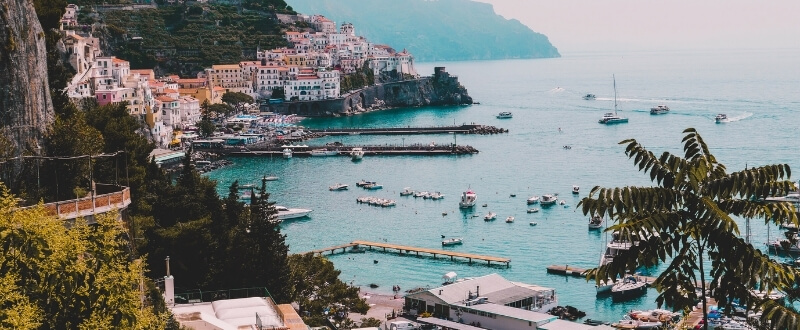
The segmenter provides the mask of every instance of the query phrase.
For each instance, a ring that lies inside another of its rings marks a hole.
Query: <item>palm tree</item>
[[[615,223],[606,230],[618,232],[623,238],[637,242],[631,249],[614,258],[612,263],[587,271],[587,279],[593,277],[598,284],[604,279],[621,277],[636,270],[640,266],[650,267],[662,262],[669,264],[653,283],[659,294],[656,300],[659,306],[666,304],[677,310],[688,311],[698,300],[702,300],[705,329],[708,327],[707,298],[713,298],[729,314],[732,310],[731,303],[735,301],[749,309],[760,307],[763,311],[761,322],[779,328],[799,328],[800,316],[793,309],[775,301],[758,297],[751,292],[755,287],[765,291],[785,291],[793,286],[798,275],[797,271],[770,258],[742,238],[733,216],[748,219],[763,218],[766,223],[799,222],[792,204],[784,202],[776,203],[765,202],[765,197],[784,194],[795,189],[790,179],[790,167],[785,164],[761,166],[727,174],[725,166],[718,162],[695,129],[689,128],[683,131],[684,158],[665,152],[659,158],[633,139],[622,141],[619,145],[626,145],[625,153],[641,171],[646,173],[656,185],[649,187],[593,188],[590,194],[579,203],[583,213],[607,215]]]

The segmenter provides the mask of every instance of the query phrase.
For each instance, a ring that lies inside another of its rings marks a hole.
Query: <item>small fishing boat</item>
[[[337,191],[348,190],[348,186],[347,184],[337,183],[337,184],[330,186],[329,189],[331,191]]]
[[[411,187],[407,187],[403,189],[404,190],[400,192],[400,196],[410,196],[414,194],[415,193],[414,191],[409,188]]]
[[[539,196],[534,195],[526,200],[527,204],[529,205],[538,203],[540,198],[539,197]]]
[[[539,223],[535,222],[530,222],[529,225],[531,226],[535,226]]]
[[[382,185],[375,183],[371,183],[364,186],[362,187],[369,190],[375,190],[382,189],[383,187]]]
[[[576,185],[573,185],[572,188],[572,193],[575,194],[579,194],[580,192],[580,187]]]
[[[527,213],[535,213],[539,212],[539,209],[537,208],[531,208],[527,210]]]
[[[448,239],[442,240],[442,246],[449,246],[458,245],[462,244],[463,239],[461,238],[452,238]]]
[[[588,226],[588,230],[596,230],[602,228],[603,222],[603,218],[599,215],[595,214],[592,218],[591,216]]]
[[[655,115],[661,114],[665,114],[669,112],[670,110],[670,108],[666,105],[657,105],[657,106],[650,109],[650,114]]]
[[[729,121],[728,120],[728,118],[726,114],[717,114],[715,118],[715,122],[717,123],[721,123]]]
[[[543,194],[539,203],[543,206],[547,206],[555,204],[557,201],[557,196],[550,194]]]
[[[589,93],[589,94],[584,95],[583,98],[585,100],[594,100],[596,99],[596,95],[594,94]]]
[[[356,183],[356,186],[361,187],[363,187],[369,184],[373,184],[376,182],[372,181],[367,181],[362,179],[362,180]]]
[[[496,220],[497,215],[491,211],[484,216],[484,220],[487,221],[491,221]]]
[[[462,208],[470,208],[474,206],[476,202],[477,196],[475,192],[470,189],[466,190],[468,191],[463,192],[459,203],[459,207]]]
[[[365,153],[362,148],[358,147],[355,147],[351,149],[350,155],[353,161],[361,160],[363,157]]]
[[[283,158],[288,159],[292,158],[293,153],[291,149],[287,148],[285,148],[282,153]]]
[[[513,216],[508,216],[505,221],[507,223],[513,223],[515,219]]]
[[[429,194],[428,193],[427,199],[438,200],[440,200],[444,198],[444,196],[442,193],[438,192],[434,192]]]
[[[275,181],[279,179],[279,177],[270,175],[271,176],[266,176],[262,178],[263,180],[268,181]]]
[[[482,204],[482,207],[486,207],[489,205],[487,204]]]
[[[421,197],[424,198],[425,198],[430,194],[426,191],[416,191],[418,192],[414,192],[413,197],[417,198]]]
[[[513,116],[511,112],[503,111],[505,112],[500,112],[496,117],[499,119],[503,119],[512,118]]]

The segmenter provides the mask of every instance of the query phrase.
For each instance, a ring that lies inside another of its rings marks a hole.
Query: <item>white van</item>
[[[408,321],[393,321],[386,324],[386,330],[417,330],[419,329],[419,325],[415,323]]]

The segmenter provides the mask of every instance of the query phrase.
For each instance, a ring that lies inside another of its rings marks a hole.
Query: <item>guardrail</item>
[[[95,195],[92,196],[43,204],[44,209],[51,215],[67,220],[75,219],[81,217],[86,218],[89,223],[94,223],[94,215],[112,211],[113,210],[122,210],[131,204],[130,187],[96,184],[96,190],[103,191],[112,191],[112,192]],[[22,207],[21,209],[33,208],[37,206]]]

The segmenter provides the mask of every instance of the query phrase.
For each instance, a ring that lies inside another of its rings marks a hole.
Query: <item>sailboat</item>
[[[612,76],[614,80],[614,112],[605,113],[602,118],[597,122],[608,125],[612,124],[627,123],[629,118],[621,117],[617,114],[617,94],[616,87],[615,78],[616,77]]]

